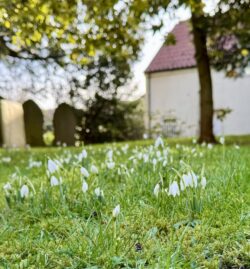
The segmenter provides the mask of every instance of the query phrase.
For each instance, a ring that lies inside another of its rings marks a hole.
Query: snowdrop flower
[[[91,173],[96,174],[98,174],[98,169],[95,165],[91,165],[91,169],[90,167]]]
[[[148,139],[148,134],[146,133],[143,134],[143,139]]]
[[[235,145],[235,149],[238,149],[236,150],[240,149],[239,145]]]
[[[80,170],[82,175],[87,178],[89,177],[89,173],[86,168],[82,167],[81,168]]]
[[[11,185],[8,181],[3,187],[3,189],[7,192],[12,189]]]
[[[153,192],[156,197],[158,197],[158,196],[160,189],[160,185],[158,184],[156,184],[154,188],[154,191]]]
[[[112,214],[114,218],[117,218],[120,213],[120,205],[118,204],[113,210]]]
[[[198,184],[198,180],[196,179],[198,179],[197,175],[193,172],[189,173],[191,174],[192,180],[192,187],[195,187],[196,188]]]
[[[213,146],[210,142],[207,146],[210,151],[213,147]]]
[[[191,186],[189,187],[194,187],[196,188],[198,184],[197,177],[196,173],[195,175],[194,172],[189,172],[188,174],[184,174],[182,177],[182,178],[181,182],[182,181],[184,185],[183,188],[184,186],[184,190],[185,188]]]
[[[58,168],[58,167],[55,161],[54,161],[50,159],[48,161],[48,170],[50,174],[51,172],[51,174],[55,172]]]
[[[81,155],[82,159],[87,158],[87,154],[88,155],[86,150],[84,148],[81,153]]]
[[[149,156],[146,154],[144,154],[143,157],[144,163],[147,163],[149,160]]]
[[[160,136],[156,138],[158,139],[155,140],[155,148],[158,148],[159,146],[164,147],[164,143],[161,137]]]
[[[181,190],[184,190],[186,187],[191,186],[192,186],[192,177],[190,173],[186,174],[184,174],[181,179],[181,184],[182,182],[181,186]]]
[[[223,145],[225,142],[225,138],[224,137],[220,137],[219,142]]]
[[[27,185],[23,185],[20,190],[20,194],[22,198],[27,197],[28,197],[29,193],[29,189]]]
[[[107,158],[110,160],[112,160],[113,156],[113,150],[109,150],[107,153]]]
[[[108,169],[113,169],[115,167],[115,163],[113,162],[107,162],[107,165]]]
[[[50,183],[52,187],[54,186],[58,186],[59,184],[59,180],[54,176],[52,176],[50,180]]]
[[[152,160],[153,166],[156,166],[157,162],[157,159],[153,158],[155,159]]]
[[[162,165],[164,166],[162,167],[166,167],[167,163],[167,160],[164,160]]]
[[[82,185],[82,189],[83,193],[86,193],[88,189],[88,185],[86,181],[83,181]]]
[[[201,180],[201,183],[202,189],[205,189],[207,182],[205,177],[203,176]]]
[[[194,138],[192,141],[193,144],[196,144],[197,142],[198,141]]]
[[[103,189],[102,191],[99,187],[95,189],[94,192],[97,197],[104,197]]]
[[[169,197],[171,194],[174,198],[177,194],[179,197],[180,193],[180,192],[178,184],[175,180],[171,185],[170,183],[169,190]]]
[[[168,155],[168,149],[164,149],[163,152],[163,154],[166,158]]]
[[[7,163],[11,162],[11,157],[3,157],[2,160],[3,162]]]

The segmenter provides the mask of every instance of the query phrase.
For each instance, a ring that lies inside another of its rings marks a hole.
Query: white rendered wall
[[[159,115],[158,120],[152,119],[152,126],[158,121],[160,116],[170,116],[172,115],[178,119],[181,127],[181,136],[193,136],[198,134],[199,110],[198,77],[196,69],[191,69],[180,70],[176,71],[162,72],[150,74],[150,78],[148,81],[148,91],[150,88],[151,95],[152,96],[148,97],[150,105],[150,113],[155,119],[155,115]]]
[[[151,115],[158,115],[157,120],[152,119],[151,124],[152,126],[161,117],[172,115],[176,117],[181,122],[181,136],[196,136],[199,132],[199,87],[198,76],[196,68],[194,68],[181,70],[155,73],[148,75],[147,84],[147,91],[148,109]],[[230,108],[232,111],[226,118],[223,125],[217,120],[214,121],[215,133],[218,135],[223,133],[229,135],[250,134],[250,76],[245,76],[244,78],[234,79],[225,78],[224,73],[212,71],[214,102],[214,109]]]

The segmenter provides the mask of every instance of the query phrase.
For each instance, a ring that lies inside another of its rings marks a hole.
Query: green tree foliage
[[[44,60],[52,59],[61,65],[72,64],[87,72],[86,86],[90,86],[94,82],[103,90],[111,84],[115,84],[114,91],[121,85],[125,84],[129,77],[131,63],[138,59],[144,39],[144,31],[150,29],[154,31],[160,30],[164,24],[164,14],[175,12],[179,8],[184,6],[190,9],[192,16],[191,22],[193,30],[196,55],[200,84],[200,104],[201,108],[200,123],[200,141],[214,142],[212,126],[213,116],[213,106],[212,85],[210,67],[210,62],[214,64],[218,70],[226,70],[228,76],[234,76],[241,73],[248,64],[249,60],[249,0],[219,0],[217,7],[212,15],[205,12],[205,1],[199,0],[177,0],[173,1],[167,0],[100,0],[96,1],[90,0],[64,0],[60,1],[54,0],[47,1],[39,0],[2,0],[0,8],[0,55],[6,59],[10,58]],[[233,46],[228,48],[229,43]]]
[[[83,119],[82,130],[80,135],[82,140],[86,143],[98,143],[115,141],[119,141],[141,139],[144,132],[143,114],[140,108],[140,101],[128,102],[124,102],[119,100],[114,96],[110,98],[104,97],[97,93],[94,99],[88,100],[86,108]]]

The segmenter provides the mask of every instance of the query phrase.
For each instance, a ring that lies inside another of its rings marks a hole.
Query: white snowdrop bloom
[[[10,183],[8,181],[3,187],[4,190],[7,191],[11,190],[12,188]]]
[[[144,153],[143,158],[144,163],[147,163],[149,161],[149,157],[146,153],[145,155]]]
[[[167,160],[164,160],[162,165],[164,166],[162,167],[166,167],[167,165]]]
[[[134,172],[134,168],[131,168],[130,171],[132,175]]]
[[[51,172],[51,174],[55,172],[58,168],[58,167],[55,161],[54,161],[50,159],[48,161],[48,170],[50,174]]]
[[[50,180],[50,183],[52,187],[54,186],[58,186],[59,184],[59,180],[54,176],[52,176]]]
[[[180,145],[178,144],[176,144],[176,149],[179,149],[180,147]]]
[[[109,150],[107,153],[107,158],[110,160],[112,160],[113,156],[113,150]]]
[[[201,183],[202,189],[205,189],[207,182],[205,177],[203,176],[201,180]]]
[[[127,153],[127,151],[129,147],[129,145],[127,144],[122,147],[122,151],[125,153]]]
[[[207,147],[210,151],[213,147],[213,146],[210,142],[207,146]]]
[[[181,180],[183,184],[183,191],[186,187],[191,186],[192,186],[192,177],[190,173],[186,174],[183,174]]]
[[[160,185],[158,184],[156,184],[154,188],[154,191],[153,192],[156,197],[158,197],[160,189]]]
[[[80,162],[85,158],[87,158],[87,152],[84,148],[82,151],[78,156],[78,161],[80,161]]]
[[[137,155],[137,157],[140,161],[143,157],[143,155],[140,151]]]
[[[82,175],[87,178],[89,177],[89,173],[86,168],[82,167],[81,168],[80,170]]]
[[[234,147],[236,148],[234,149],[238,149],[236,150],[240,149],[239,145],[235,145]]]
[[[179,197],[180,193],[180,192],[178,184],[175,180],[174,183],[173,181],[171,185],[170,183],[169,190],[169,195],[172,195],[174,198],[177,194]]]
[[[20,190],[20,194],[22,198],[27,197],[28,197],[29,193],[29,189],[27,185],[23,185]]]
[[[115,167],[115,163],[111,161],[109,162],[107,162],[107,168],[109,169],[113,169]]]
[[[185,189],[185,185],[183,179],[181,177],[180,183],[180,187],[181,191],[184,191]]]
[[[197,151],[196,150],[194,147],[191,151],[192,155],[193,154]]]
[[[207,146],[206,145],[206,143],[204,142],[200,145],[203,147]]]
[[[166,157],[167,157],[169,152],[168,153],[168,149],[164,149],[163,151],[163,155]]]
[[[91,173],[95,174],[99,174],[97,173],[99,172],[97,167],[95,165],[91,165],[91,168],[90,169]]]
[[[223,145],[225,142],[225,138],[224,137],[220,137],[219,142]]]
[[[113,210],[112,214],[114,218],[117,218],[120,213],[120,205],[118,204]]]
[[[203,156],[203,153],[201,151],[199,155],[202,159]]]
[[[97,197],[104,197],[103,189],[102,191],[99,187],[95,189],[94,192]]]
[[[155,158],[153,158],[152,163],[155,167],[157,163],[157,159]]]
[[[148,134],[146,133],[143,134],[143,139],[146,139],[144,140],[148,139]]]
[[[7,163],[11,162],[11,157],[3,157],[2,160],[2,162]]]
[[[194,138],[192,141],[193,144],[196,144],[197,142],[198,141]]]
[[[161,152],[158,150],[156,153],[157,158],[160,158],[161,156]]]
[[[198,184],[197,177],[196,173],[195,175],[194,172],[189,172],[188,174],[184,174],[182,177],[182,178],[184,185],[185,188],[191,186],[189,187],[194,187],[196,188]]]
[[[198,179],[197,175],[193,172],[189,173],[191,174],[192,180],[192,187],[195,187],[195,189],[198,185]]]
[[[158,148],[159,146],[164,147],[164,141],[163,140],[160,136],[156,138],[155,143],[155,147]]]
[[[82,185],[82,189],[83,193],[86,193],[88,189],[88,185],[86,181],[83,181]]]

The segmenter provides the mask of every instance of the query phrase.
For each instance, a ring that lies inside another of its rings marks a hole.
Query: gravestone
[[[26,142],[31,146],[44,146],[43,137],[43,121],[44,121],[42,112],[38,105],[32,100],[29,100],[23,103],[24,117],[25,130],[26,138]]]
[[[76,141],[75,134],[76,134],[77,118],[74,111],[74,108],[69,105],[65,103],[63,103],[59,105],[55,111],[53,121],[55,138],[54,143],[57,144],[64,144],[64,143],[68,146],[74,146]]]
[[[8,147],[22,147],[26,145],[25,133],[24,124],[24,114],[22,104],[15,102],[7,100],[0,100],[0,116],[1,134],[2,144]]]

